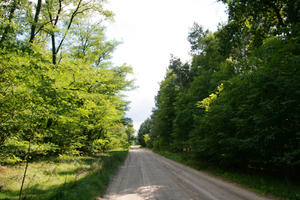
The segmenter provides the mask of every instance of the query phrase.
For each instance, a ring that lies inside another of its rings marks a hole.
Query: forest
[[[111,20],[113,16],[112,12],[103,8],[103,1],[95,0],[90,1],[84,0],[48,0],[44,1],[16,0],[5,0],[0,2],[0,55],[0,156],[2,164],[12,164],[24,161],[29,151],[31,159],[67,154],[74,155],[92,154],[118,148],[127,148],[134,132],[131,118],[125,117],[125,112],[128,108],[128,103],[121,91],[126,91],[134,88],[133,81],[128,79],[127,75],[132,73],[132,68],[126,65],[120,66],[113,66],[109,59],[118,42],[106,40],[104,22]]]
[[[104,0],[0,0],[0,199],[77,199],[93,199],[102,194],[109,182],[109,177],[126,158],[131,140],[134,132],[132,120],[126,116],[129,103],[125,98],[124,92],[135,88],[133,81],[127,76],[132,73],[132,68],[126,65],[116,66],[111,62],[111,55],[119,42],[112,40],[108,40],[105,34],[106,26],[113,18],[113,12],[104,8]]]
[[[172,56],[164,79],[160,83],[160,88],[155,98],[155,106],[150,117],[140,125],[137,138],[141,145],[158,150],[179,153],[185,153],[194,160],[201,160],[223,168],[268,172],[294,178],[299,177],[300,163],[300,107],[299,103],[300,95],[300,72],[299,68],[300,58],[300,43],[299,2],[291,0],[270,0],[266,1],[238,0],[231,1],[219,0],[227,5],[228,20],[227,24],[220,24],[216,32],[212,32],[195,23],[191,29],[187,38],[190,44],[191,63],[184,63],[179,58]]]
[[[126,158],[128,149],[134,138],[133,120],[125,116],[130,102],[126,100],[124,93],[135,88],[134,81],[127,77],[134,72],[129,65],[115,66],[111,61],[111,55],[119,43],[106,37],[106,24],[113,19],[114,14],[104,6],[105,0],[0,0],[0,199],[95,199],[104,191],[109,181],[109,177]],[[264,1],[242,0],[217,0],[227,5],[228,21],[219,25],[218,31],[212,32],[195,23],[187,36],[190,46],[191,62],[182,62],[180,58],[172,55],[165,76],[155,97],[155,106],[150,117],[142,123],[138,131],[137,140],[140,145],[156,150],[188,155],[190,159],[209,163],[222,168],[267,172],[294,179],[300,179],[300,73],[299,69],[300,57],[300,5],[298,0],[268,0]]]

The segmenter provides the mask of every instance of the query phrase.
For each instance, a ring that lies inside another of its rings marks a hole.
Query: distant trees
[[[143,122],[140,126],[140,127],[138,131],[137,140],[138,144],[139,144],[144,147],[146,146],[145,137],[145,136],[147,133],[149,138],[149,135],[151,127],[151,119],[149,118]]]
[[[117,43],[113,41],[106,41],[104,33],[104,28],[101,22],[112,17],[112,12],[103,9],[101,1],[74,0],[70,1],[54,0],[38,1],[16,0],[7,0],[0,3],[0,89],[0,156],[2,162],[16,162],[24,159],[29,143],[31,144],[31,155],[42,156],[56,155],[64,153],[78,154],[87,153],[94,153],[120,147],[128,147],[129,142],[132,138],[133,131],[132,122],[124,117],[128,103],[119,92],[132,88],[132,81],[126,78],[127,74],[131,73],[131,68],[125,65],[116,67],[109,62],[110,55]]]
[[[193,58],[191,64],[184,64],[178,59],[172,57],[165,78],[161,83],[159,91],[155,99],[156,103],[151,119],[151,124],[149,137],[154,148],[179,152],[188,152],[196,159],[202,159],[220,166],[243,169],[269,170],[295,175],[300,168],[300,147],[299,98],[300,85],[299,56],[299,23],[295,17],[300,17],[296,9],[298,5],[295,1],[222,1],[228,4],[229,19],[227,24],[220,27],[217,32],[204,31],[202,27],[196,24],[192,28],[188,38],[191,44],[191,51]]]

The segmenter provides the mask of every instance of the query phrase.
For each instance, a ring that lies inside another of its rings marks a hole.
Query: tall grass
[[[58,158],[52,158],[47,160],[30,163],[29,166],[23,192],[22,199],[26,199],[39,200],[43,199],[48,200],[93,200],[97,197],[101,196],[108,185],[110,176],[126,158],[128,151],[112,151],[107,153],[103,153],[96,156],[83,156],[79,157],[65,156],[61,156]],[[2,166],[0,169],[0,199],[18,199],[18,195],[24,169],[24,165],[19,165],[15,166]]]

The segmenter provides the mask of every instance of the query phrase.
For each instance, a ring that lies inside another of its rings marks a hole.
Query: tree
[[[145,134],[149,134],[151,130],[151,120],[152,119],[148,118],[140,125],[140,127],[138,131],[137,139],[138,143],[139,144],[144,147],[146,146],[145,138]]]
[[[91,1],[79,0],[74,1],[66,2],[62,0],[53,1],[47,0],[45,6],[45,11],[44,16],[50,23],[46,28],[47,33],[50,35],[51,39],[52,59],[52,64],[56,64],[57,60],[57,56],[73,24],[76,23],[77,18],[83,18],[92,12],[97,12],[106,17],[111,17],[111,13],[103,10],[101,2],[95,0]],[[71,9],[64,10],[66,7]],[[58,38],[61,40],[57,43]]]
[[[21,1],[19,0],[5,0],[0,3],[1,20],[0,33],[1,34],[0,45],[2,46],[3,43],[7,40],[14,36],[15,29],[13,26],[17,10],[21,7]],[[25,0],[23,3],[27,3]]]
[[[191,53],[196,54],[201,53],[204,48],[205,50],[206,44],[206,43],[204,39],[209,33],[209,31],[208,30],[204,31],[203,28],[203,27],[196,23],[194,23],[194,24],[190,31],[188,36],[188,40],[191,45]]]
[[[294,1],[238,1],[224,1],[228,4],[229,12],[229,20],[227,24],[219,27],[218,31],[214,33],[205,30],[195,23],[188,37],[191,44],[191,53],[193,57],[191,65],[183,65],[178,58],[172,58],[165,78],[161,83],[156,99],[156,106],[151,117],[152,123],[152,128],[149,135],[154,148],[182,152],[188,152],[195,159],[203,160],[219,166],[243,170],[268,171],[285,174],[291,177],[296,176],[299,169],[299,135],[297,131],[299,127],[299,108],[297,101],[299,94],[299,70],[296,66],[299,62],[299,23],[294,18],[300,14],[296,10],[298,4]]]
[[[153,112],[152,121],[153,119],[153,126],[151,130],[151,135],[154,139],[153,144],[156,148],[166,149],[170,148],[169,146],[172,142],[172,136],[173,122],[175,115],[174,105],[178,89],[176,87],[176,75],[170,69],[167,73],[165,80],[161,82],[159,91],[156,97],[156,108]]]
[[[299,4],[294,0],[279,0],[257,1],[232,0],[234,1],[219,0],[228,5],[229,20],[227,25],[224,26],[222,32],[224,40],[223,41],[225,45],[227,42],[227,48],[242,48],[248,50],[253,47],[257,47],[262,44],[264,39],[272,36],[291,37],[298,35],[299,31],[299,24],[297,19],[299,18]]]
[[[10,20],[14,23],[12,28],[7,29],[8,24],[1,25],[1,37],[6,38],[5,42],[1,43],[0,76],[0,150],[1,162],[20,162],[24,158],[29,145],[31,145],[31,156],[35,158],[65,153],[78,154],[87,154],[121,147],[127,148],[134,132],[131,121],[123,124],[129,101],[125,101],[121,91],[133,89],[133,81],[126,78],[132,71],[131,67],[125,65],[119,66],[113,66],[108,60],[117,42],[111,41],[105,41],[104,27],[97,22],[78,25],[89,16],[98,14],[99,20],[111,17],[111,12],[104,10],[100,1],[86,1],[82,0],[70,1],[53,0],[41,1],[37,0],[36,2],[21,1],[6,1],[0,3],[1,21],[6,22]],[[54,62],[53,51],[49,51],[50,42],[54,42],[55,48],[55,53],[63,53],[64,57],[60,58],[59,62]],[[19,2],[14,11],[8,11],[3,8],[12,6],[15,2]],[[72,26],[81,27],[81,31],[76,33]],[[80,42],[70,42],[77,38],[81,38]],[[64,42],[71,44],[63,47]]]

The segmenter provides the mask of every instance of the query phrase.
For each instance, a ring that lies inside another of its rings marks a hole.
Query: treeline
[[[241,0],[227,1],[222,1],[227,4],[229,17],[227,24],[218,27],[218,31],[213,33],[195,24],[188,35],[188,39],[191,45],[192,63],[182,63],[179,58],[172,57],[164,80],[160,84],[160,88],[156,97],[152,116],[142,124],[138,133],[138,139],[141,145],[156,149],[177,152],[187,152],[193,159],[206,161],[222,167],[271,171],[285,174],[294,175],[300,171],[300,109],[299,103],[300,95],[300,68],[299,4],[295,1],[285,0],[279,1],[275,0],[263,1]]]
[[[133,82],[125,77],[131,72],[131,68],[125,65],[121,66],[114,66],[109,62],[110,56],[116,45],[117,41],[108,41],[104,34],[105,29],[104,22],[111,19],[114,15],[103,7],[103,1],[95,0],[38,0],[34,1],[26,0],[2,0],[0,4],[0,138],[0,153],[1,163],[14,163],[23,160],[29,150],[31,157],[49,156],[69,153],[74,155],[95,153],[115,148],[127,148],[134,132],[131,119],[124,117],[129,102],[125,101],[121,91],[133,88]]]

